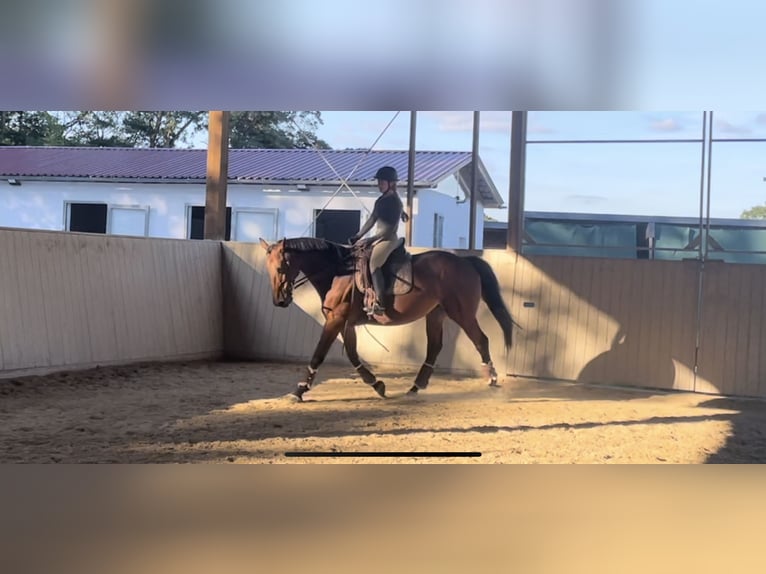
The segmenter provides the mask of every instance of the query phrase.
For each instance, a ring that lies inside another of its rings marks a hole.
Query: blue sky
[[[410,113],[405,111],[399,113],[385,132],[386,125],[394,118],[396,112],[355,112],[323,111],[322,116],[324,123],[317,134],[334,148],[369,148],[383,132],[374,150],[409,149]],[[417,149],[431,151],[468,151],[472,150],[473,111],[439,112],[421,111],[417,116]],[[507,199],[509,172],[511,111],[503,112],[483,112],[481,118],[480,146],[479,153],[501,195]],[[507,219],[505,210],[493,210],[493,217]]]
[[[530,144],[527,153],[527,185],[526,210],[537,211],[683,216],[694,217],[699,215],[701,143],[593,144]],[[600,139],[700,139],[702,135],[702,112],[529,112],[528,139],[533,140]],[[742,143],[721,142],[713,144],[712,162],[711,217],[738,218],[743,210],[766,201],[766,160],[766,142]],[[381,136],[374,149],[408,149],[410,113],[401,111],[384,134],[384,129],[396,112],[351,112],[327,111],[322,113],[324,123],[318,134],[334,148],[368,148]],[[470,151],[472,143],[472,111],[418,112],[417,148],[421,150],[449,150]],[[507,199],[508,192],[511,112],[482,112],[479,152],[501,195]],[[714,112],[714,138],[766,138],[766,112]],[[489,215],[502,220],[508,219],[506,210],[489,210]]]

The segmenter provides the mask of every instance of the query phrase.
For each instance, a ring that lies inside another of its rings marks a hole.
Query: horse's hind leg
[[[414,394],[426,388],[429,382],[434,369],[435,362],[443,346],[443,322],[446,314],[443,309],[440,305],[427,314],[426,319],[427,347],[426,358],[417,375],[414,384],[408,392]]]
[[[364,382],[372,387],[378,395],[385,398],[385,382],[377,380],[374,374],[360,361],[357,350],[357,342],[356,329],[355,325],[347,324],[344,333],[344,346],[348,357],[351,363],[362,378]]]
[[[487,377],[488,383],[490,387],[497,387],[498,375],[491,359],[489,345],[489,339],[482,330],[475,315],[479,303],[469,314],[465,307],[458,304],[452,305],[445,305],[445,310],[448,316],[460,326],[472,342],[479,353],[481,357],[483,374]]]

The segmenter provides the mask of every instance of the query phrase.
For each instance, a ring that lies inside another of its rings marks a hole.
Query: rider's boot
[[[373,305],[371,312],[376,315],[381,315],[385,313],[385,309],[382,301],[385,290],[385,279],[382,269],[377,269],[371,274],[372,285],[376,295],[376,300]]]

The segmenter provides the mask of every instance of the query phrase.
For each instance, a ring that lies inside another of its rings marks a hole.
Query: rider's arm
[[[368,219],[359,231],[355,236],[356,238],[360,238],[367,234],[372,228],[378,220],[377,203]]]

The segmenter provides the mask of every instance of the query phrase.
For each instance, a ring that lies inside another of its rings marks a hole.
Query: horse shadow
[[[650,363],[637,360],[640,355],[639,347],[641,342],[638,337],[630,336],[622,327],[615,335],[608,350],[596,356],[583,367],[577,377],[577,382],[590,384],[603,383],[608,373],[609,383],[647,388],[670,390],[674,389],[676,378],[676,368],[670,353],[663,353],[659,359]]]
[[[766,414],[766,402],[760,399],[734,399],[723,397],[715,397],[699,405],[710,408],[717,408],[738,411],[729,417],[730,429],[725,443],[713,453],[708,456],[705,462],[709,464],[762,464],[766,462],[766,429],[763,422]]]

